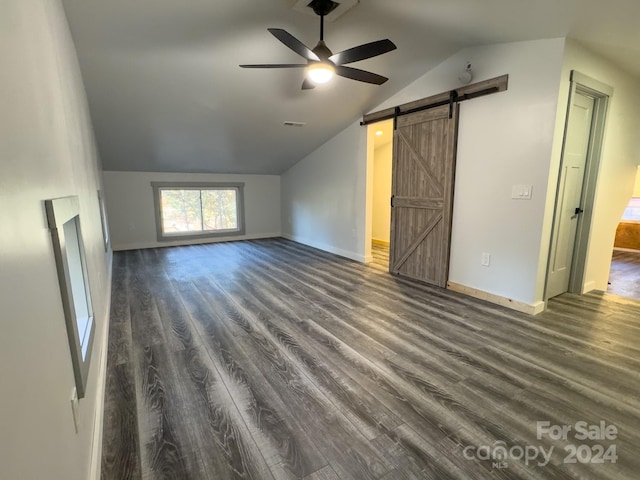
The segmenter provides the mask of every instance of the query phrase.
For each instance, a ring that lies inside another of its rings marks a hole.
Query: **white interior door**
[[[594,99],[577,92],[574,96],[569,114],[569,122],[567,126],[554,223],[554,230],[551,247],[546,297],[550,298],[568,291],[579,215],[581,211],[581,203],[586,161],[590,142],[594,105]]]

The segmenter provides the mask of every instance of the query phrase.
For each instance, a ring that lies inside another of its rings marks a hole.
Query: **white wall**
[[[366,129],[355,123],[322,146],[282,175],[282,219],[284,236],[315,247],[361,261],[367,260],[365,249],[366,213],[366,164],[367,146]]]
[[[102,410],[103,357],[106,351],[106,333],[108,317],[111,254],[104,251],[97,196],[100,185],[100,172],[86,100],[76,56],[62,8],[58,0],[4,0],[0,20],[0,159],[0,217],[2,221],[0,240],[0,304],[2,308],[2,331],[0,335],[0,374],[2,394],[0,401],[0,478],[33,480],[50,479],[83,480],[94,478],[90,472],[94,434],[94,415]],[[50,232],[47,226],[43,200],[77,194],[80,201],[81,219],[96,325],[87,395],[80,402],[81,431],[76,435],[70,404],[71,392],[75,385]],[[99,453],[100,429],[97,430],[94,452]]]
[[[545,220],[545,233],[551,230],[553,219],[553,205],[561,156],[563,132],[570,86],[570,72],[575,70],[614,88],[608,115],[596,193],[592,224],[588,246],[584,292],[596,289],[606,291],[616,228],[633,192],[635,175],[640,163],[640,93],[640,79],[625,72],[599,56],[589,51],[574,41],[568,40],[566,45],[559,99],[556,128],[556,136],[553,152],[548,203],[551,207]],[[541,262],[538,278],[538,293],[543,292],[546,264]],[[548,253],[548,244],[541,251],[541,258],[546,260]]]
[[[372,239],[386,242],[390,241],[391,210],[390,204],[392,181],[392,157],[393,143],[391,142],[374,149],[374,153],[372,205],[373,212],[372,231]]]
[[[465,102],[461,107],[454,204],[450,281],[530,305],[538,309],[542,308],[542,297],[535,294],[540,249],[545,241],[541,234],[546,205],[546,198],[557,106],[558,89],[563,55],[564,39],[554,39],[491,46],[465,51],[450,67],[460,63],[467,57],[477,71],[480,80],[503,73],[509,73],[509,87],[507,92]],[[533,185],[532,200],[515,200],[511,198],[512,185]],[[491,253],[491,267],[481,266],[481,252]]]
[[[199,242],[222,241],[228,239],[243,239],[281,236],[280,211],[280,177],[272,175],[193,174],[141,172],[124,172],[104,171],[104,178],[106,202],[110,226],[111,239],[114,250],[120,250],[190,244],[194,241],[157,242],[155,214],[151,182],[165,182],[169,181],[184,182],[244,182],[245,224],[245,235],[234,237],[196,240]]]
[[[476,82],[504,74],[510,74],[509,91],[462,103],[459,135],[450,278],[453,282],[539,307],[540,298],[536,297],[536,281],[542,229],[564,46],[563,38],[492,45],[468,49],[459,52],[375,109],[390,107],[458,87],[457,78],[467,61],[472,61]],[[287,227],[297,239],[324,249],[362,251],[362,239],[352,233],[363,221],[365,208],[350,209],[362,203],[361,185],[366,173],[366,130],[355,123],[283,175],[283,219],[290,217],[292,223]],[[533,184],[533,200],[511,200],[511,187],[515,184]],[[490,268],[480,266],[481,252],[493,254]],[[338,205],[348,205],[347,211],[341,210]],[[323,241],[312,243],[308,240],[318,238]],[[335,206],[327,210],[327,204]]]

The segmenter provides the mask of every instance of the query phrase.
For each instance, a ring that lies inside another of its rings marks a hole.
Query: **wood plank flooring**
[[[635,252],[631,251],[614,250],[612,257],[608,292],[626,297],[634,298],[640,300],[640,251]]]
[[[380,270],[389,272],[389,246],[385,246],[377,244],[372,244],[372,252],[373,262],[369,265]]]
[[[113,291],[107,375],[102,474],[104,480],[143,479],[328,479],[638,479],[640,468],[640,302],[607,295],[564,295],[552,301],[547,312],[531,317],[441,289],[409,283],[383,271],[281,239],[120,252],[114,254]],[[615,424],[619,432],[615,440],[575,440],[573,429],[566,441],[536,436],[537,421],[548,421],[552,425],[574,425],[579,422]],[[599,460],[597,444],[616,447],[616,463],[564,463],[568,444],[584,445],[579,460]],[[541,466],[542,453],[535,460],[517,459],[526,446],[553,450],[548,464]],[[514,454],[503,462],[484,458],[487,450],[503,444]]]

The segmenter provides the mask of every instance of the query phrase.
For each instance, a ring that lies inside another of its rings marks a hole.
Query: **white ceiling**
[[[319,18],[291,9],[296,0],[63,0],[80,60],[103,165],[108,170],[241,173],[281,173],[378,104],[462,48],[479,44],[570,36],[640,76],[640,0],[361,0],[356,6],[325,27],[325,41],[334,52],[387,37],[399,47],[393,52],[352,65],[390,77],[385,85],[375,86],[340,78],[314,90],[302,91],[303,70],[248,70],[237,67],[242,63],[298,63],[301,59],[268,33],[267,27],[283,28],[312,48],[319,38]],[[303,128],[282,126],[285,121],[306,122]]]

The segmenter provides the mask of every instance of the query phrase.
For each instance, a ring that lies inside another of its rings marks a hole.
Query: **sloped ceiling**
[[[266,31],[268,27],[284,28],[312,48],[319,38],[319,18],[291,9],[296,0],[63,0],[79,57],[103,165],[106,170],[280,174],[362,115],[457,51],[468,46],[512,41],[571,36],[640,76],[640,1],[631,0],[363,0],[325,28],[325,41],[334,52],[387,37],[399,47],[393,52],[352,65],[390,77],[386,85],[374,86],[340,78],[314,90],[302,91],[303,70],[248,70],[237,67],[242,63],[298,63],[300,59]],[[282,126],[285,121],[306,122],[302,128]]]

